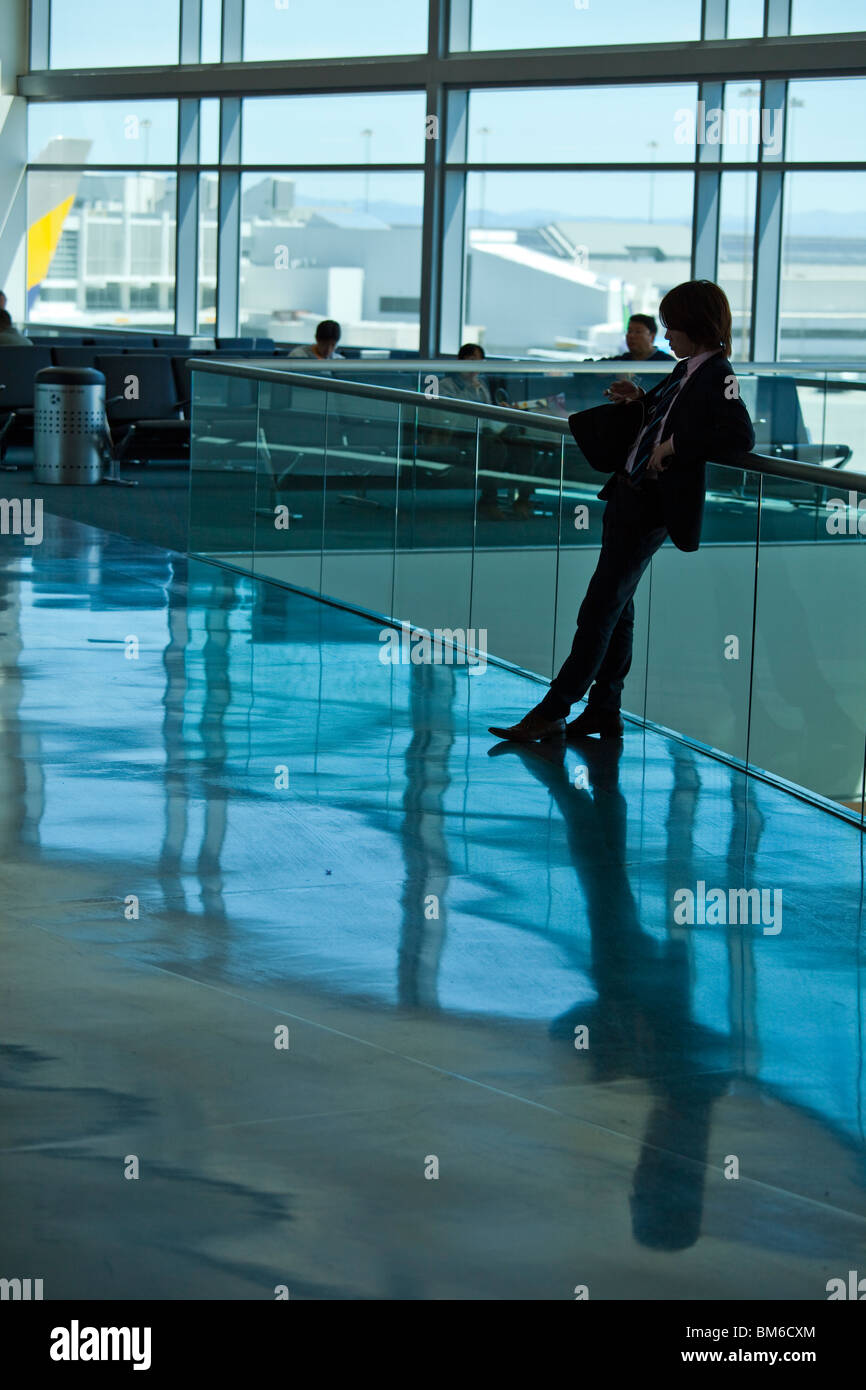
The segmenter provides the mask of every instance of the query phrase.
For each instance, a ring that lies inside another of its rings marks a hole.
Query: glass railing
[[[195,555],[353,607],[403,627],[401,660],[424,660],[423,633],[443,633],[453,661],[479,673],[490,660],[508,663],[547,681],[569,651],[577,608],[595,565],[601,541],[601,475],[589,467],[571,437],[565,416],[574,405],[567,392],[525,398],[550,412],[499,407],[449,396],[344,379],[345,375],[204,362],[193,371],[190,549]],[[751,454],[736,468],[710,463],[703,540],[699,552],[683,556],[668,541],[655,556],[636,597],[635,652],[623,699],[625,711],[862,821],[866,732],[866,633],[860,616],[866,580],[866,476],[852,468],[864,438],[842,429],[861,418],[864,381],[817,380],[807,386],[825,397],[813,412],[840,429],[840,448],[821,464],[796,462],[795,439],[774,455]],[[740,382],[743,397],[758,403],[776,374],[755,371]]]

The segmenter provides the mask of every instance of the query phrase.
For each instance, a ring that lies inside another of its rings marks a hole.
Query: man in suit
[[[627,349],[625,353],[602,359],[606,361],[674,361],[673,356],[656,347],[655,342],[658,330],[657,322],[653,316],[639,313],[631,315],[628,321],[626,335],[626,343]]]
[[[722,289],[703,279],[678,285],[664,296],[659,309],[668,342],[679,361],[673,372],[646,394],[634,382],[618,381],[607,392],[613,403],[570,416],[570,428],[587,461],[599,471],[612,473],[599,495],[606,501],[600,558],[580,609],[572,650],[542,701],[514,726],[490,728],[496,736],[524,743],[564,735],[571,738],[596,733],[604,737],[620,737],[623,731],[620,704],[622,688],[631,663],[634,620],[633,594],[652,557],[668,536],[680,551],[698,550],[704,505],[706,461],[737,463],[753,446],[755,436],[728,357],[731,347],[731,309]],[[566,727],[570,707],[590,691],[585,711]]]

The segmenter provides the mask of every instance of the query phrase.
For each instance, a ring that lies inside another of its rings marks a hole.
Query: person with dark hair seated
[[[627,352],[602,359],[606,361],[647,361],[674,360],[672,355],[654,346],[658,328],[657,320],[651,315],[637,313],[631,315],[628,321],[626,336]]]
[[[289,358],[302,358],[324,360],[343,357],[336,349],[341,337],[341,329],[340,324],[333,320],[324,320],[319,323],[315,331],[315,342],[311,345],[300,345],[292,349],[289,354]]]
[[[31,339],[16,330],[10,315],[5,308],[0,308],[0,347],[33,346]]]
[[[599,494],[606,502],[599,560],[580,608],[571,652],[541,702],[513,726],[489,729],[497,737],[526,743],[561,736],[579,738],[594,733],[609,737],[622,737],[621,692],[632,661],[635,591],[654,554],[668,537],[683,552],[699,548],[705,497],[707,460],[737,465],[754,446],[754,432],[731,366],[731,309],[720,286],[701,279],[680,284],[665,295],[659,310],[669,343],[680,361],[671,373],[646,393],[632,381],[618,381],[607,391],[612,403],[570,416],[569,426],[589,465],[611,475]],[[589,691],[587,707],[568,727],[565,722],[569,709]]]
[[[502,427],[483,422],[481,432],[482,468],[495,473],[521,472],[528,463],[518,449],[520,427],[510,426]],[[476,372],[466,372],[444,377],[439,384],[439,395],[494,404],[488,383]],[[480,494],[477,511],[480,520],[504,521],[506,516],[499,503],[499,489],[507,484],[488,477],[479,479]],[[533,516],[531,500],[533,485],[522,482],[517,487],[515,496],[514,487],[507,489],[512,496],[511,517],[526,520]],[[480,344],[466,343],[460,347],[457,356],[459,361],[484,360],[486,354]],[[503,388],[496,392],[496,404],[507,405],[507,396]]]

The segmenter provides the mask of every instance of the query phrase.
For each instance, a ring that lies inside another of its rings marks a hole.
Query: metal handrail
[[[189,361],[190,370],[284,384],[296,384],[303,388],[381,401],[451,414],[463,414],[504,424],[516,424],[572,439],[568,421],[534,412],[447,397],[427,397],[424,393],[351,381],[250,364],[242,361],[225,360],[218,362],[193,357]],[[828,487],[838,486],[842,480],[853,490],[866,492],[866,475],[852,471],[831,470],[814,465],[770,457],[750,452],[738,464],[722,463],[716,466],[792,479]]]
[[[303,363],[303,371],[314,374],[333,372],[343,375],[354,370],[369,370],[389,373],[434,371],[461,374],[477,373],[488,376],[513,375],[608,375],[636,370],[661,375],[671,371],[672,361],[597,359],[586,360],[494,358],[463,360],[454,358],[404,359],[370,357],[329,359],[275,358],[268,352],[257,360],[276,363],[278,370],[293,371],[295,363]],[[806,373],[818,373],[834,377],[857,374],[864,377],[863,383],[845,383],[853,386],[866,385],[866,360],[832,364],[817,361],[775,362],[757,362],[731,359],[733,366],[742,376],[761,372],[792,377]],[[239,360],[249,364],[251,360],[248,356]],[[232,360],[229,352],[224,361]],[[286,344],[287,349],[297,345]]]

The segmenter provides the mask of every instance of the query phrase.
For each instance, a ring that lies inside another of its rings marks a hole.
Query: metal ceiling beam
[[[721,80],[848,76],[866,73],[866,32],[837,35],[816,35],[754,39],[481,53],[455,53],[442,57],[425,55],[266,63],[223,62],[219,64],[113,69],[35,71],[18,77],[18,94],[33,99],[67,100],[183,96],[234,96],[341,91],[428,89],[433,85],[479,87]]]

